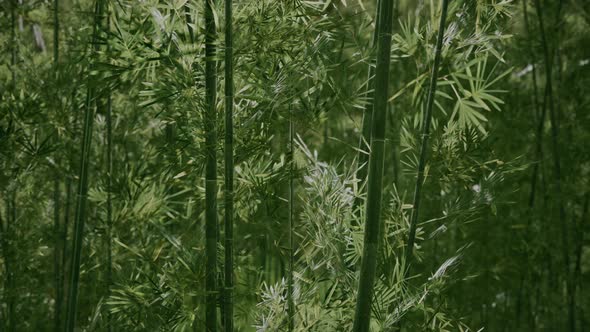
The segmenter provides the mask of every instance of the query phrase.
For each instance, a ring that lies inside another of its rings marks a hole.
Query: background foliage
[[[590,111],[590,4],[581,0],[450,0],[444,35],[413,260],[405,258],[425,110],[441,7],[440,1],[395,1],[385,149],[381,235],[371,323],[371,331],[582,331],[588,327],[590,260],[588,230]],[[4,0],[0,5],[0,263],[0,331],[59,331],[65,326],[75,214],[85,111],[92,110],[93,138],[88,150],[89,176],[88,209],[82,247],[76,327],[81,331],[205,331],[205,133],[205,1],[112,0]],[[295,303],[294,331],[352,331],[363,244],[365,181],[356,175],[358,157],[371,149],[361,140],[363,110],[372,97],[367,74],[375,56],[372,45],[377,1],[329,0],[236,0],[233,7],[234,155],[234,322],[236,331],[291,331],[287,309],[290,295]],[[224,260],[223,194],[224,30],[223,1],[211,1],[216,27],[217,100],[218,231],[218,280],[221,285]],[[293,293],[288,286],[291,230],[294,238]],[[289,228],[289,179],[294,178],[293,229]],[[289,142],[290,120],[294,126],[295,142]],[[224,314],[220,289],[218,311]],[[107,165],[112,154],[112,173]]]

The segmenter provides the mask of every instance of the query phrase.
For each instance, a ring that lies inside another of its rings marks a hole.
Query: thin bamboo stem
[[[110,88],[107,93],[106,118],[106,135],[107,149],[106,153],[107,173],[106,179],[107,195],[106,204],[107,216],[106,214],[107,232],[106,236],[107,244],[107,267],[106,290],[106,297],[109,298],[111,294],[111,288],[113,284],[112,241],[113,215],[113,205],[112,201],[113,183],[113,150],[112,117],[112,110],[113,106]],[[113,330],[113,325],[111,312],[107,309],[107,331],[110,332]],[[107,10],[107,19],[106,26],[108,32],[110,29],[110,12],[108,7]]]
[[[558,204],[562,241],[562,251],[565,268],[566,288],[566,296],[568,304],[568,327],[569,331],[575,331],[575,316],[574,299],[572,291],[572,283],[570,274],[570,264],[567,223],[565,209],[563,201],[561,185],[561,168],[559,140],[559,129],[555,112],[554,105],[552,81],[553,69],[552,71],[553,59],[550,53],[544,23],[542,8],[539,0],[535,0],[535,5],[539,22],[546,70],[546,79],[545,86],[551,126],[551,139],[553,150],[553,154],[555,190],[555,196]],[[561,1],[559,2],[558,17],[561,6]]]
[[[419,215],[419,211],[421,200],[421,192],[424,179],[424,173],[428,148],[428,140],[429,140],[433,106],[437,84],[438,72],[442,56],[442,46],[448,6],[448,0],[443,0],[442,5],[441,14],[434,60],[424,117],[422,132],[422,137],[418,167],[418,171],[414,194],[412,214],[411,213],[410,228],[405,252],[406,276],[410,268],[412,258],[415,239],[416,228]]]
[[[366,208],[364,236],[364,242],[353,327],[353,332],[368,332],[371,318],[371,307],[376,269],[381,224],[382,184],[384,164],[385,129],[387,108],[387,101],[389,86],[389,76],[392,30],[393,0],[381,0],[379,11],[379,28],[377,50],[377,58],[375,74],[375,88],[373,102],[373,111],[371,137],[371,148],[369,158],[369,169],[367,185],[368,193]]]
[[[233,45],[232,22],[232,0],[225,0],[225,7],[225,96],[225,145],[224,149],[225,165],[225,221],[225,253],[224,278],[225,282],[224,297],[225,302],[224,315],[224,328],[226,332],[230,332],[234,331],[233,316],[234,286],[233,273],[234,275],[233,244],[234,195],[234,167],[233,144],[233,110],[234,94],[233,71]]]
[[[106,236],[107,242],[107,277],[106,284],[107,298],[110,297],[111,291],[111,287],[113,283],[112,252],[112,231],[113,223],[112,192],[113,160],[112,124],[112,98],[109,92],[107,103],[106,113],[107,145],[107,199],[106,201],[107,215],[106,219],[107,223],[107,232]],[[112,332],[112,317],[109,310],[107,313],[107,330]]]
[[[217,207],[217,163],[216,150],[217,142],[216,119],[216,103],[217,87],[216,62],[214,58],[216,54],[216,29],[214,17],[212,0],[205,0],[205,88],[206,102],[205,125],[206,173],[205,197],[206,203],[205,220],[206,226],[206,278],[205,282],[206,294],[206,313],[205,317],[206,331],[211,332],[217,331],[217,311],[216,307],[219,294],[217,287],[217,245],[218,239],[217,232],[218,228]]]
[[[375,67],[372,60],[369,65],[368,76],[366,87],[366,94],[367,102],[364,107],[362,121],[361,137],[359,139],[359,143],[357,161],[356,178],[358,182],[359,194],[355,199],[353,207],[353,212],[356,213],[362,202],[361,193],[363,192],[364,184],[367,178],[368,170],[368,165],[372,124],[373,112],[373,103],[375,83]],[[377,41],[379,34],[379,17],[380,7],[383,1],[381,0],[377,0],[377,5],[375,23],[375,27],[371,44],[371,49],[370,56],[373,58],[377,45]]]
[[[54,264],[54,271],[56,295],[55,299],[54,320],[54,329],[56,332],[61,330],[61,322],[63,299],[63,268],[61,265],[62,260],[60,256],[61,239],[60,218],[60,177],[57,169],[54,181]],[[54,6],[53,10],[54,18],[53,45],[53,56],[55,76],[56,80],[58,77],[59,50],[59,0],[54,0]],[[56,158],[56,163],[59,167],[60,164],[58,155]],[[56,141],[58,138],[56,134]]]
[[[13,294],[13,277],[12,254],[10,247],[9,239],[11,230],[10,227],[12,223],[11,216],[12,218],[12,210],[10,194],[7,194],[5,201],[5,206],[6,222],[3,221],[0,214],[0,239],[2,247],[2,252],[4,264],[4,272],[5,276],[4,285],[4,290],[3,294],[7,309],[7,317],[4,319],[6,331],[15,331],[14,305]]]
[[[70,267],[70,278],[65,331],[70,332],[74,332],[78,307],[77,303],[81,260],[81,255],[84,233],[84,226],[86,219],[88,200],[88,181],[92,135],[92,131],[94,119],[94,102],[95,92],[92,84],[89,80],[87,91],[84,115],[84,122],[81,153],[79,173],[79,180],[76,203],[73,238],[72,255]],[[92,43],[94,45],[94,55],[98,50],[97,42],[102,12],[102,0],[97,0],[94,11],[94,23],[92,39]],[[93,62],[91,62],[89,72],[91,72],[93,67]]]
[[[291,104],[289,107],[289,150],[288,154],[289,172],[289,192],[288,199],[289,205],[288,209],[289,247],[289,252],[287,289],[288,314],[289,332],[294,331],[295,321],[295,307],[293,290],[294,286],[294,252],[293,229],[294,205],[294,135],[293,112]]]
[[[13,88],[16,88],[16,71],[17,57],[18,47],[17,32],[16,13],[18,5],[17,0],[13,0],[11,4],[11,39],[12,43],[11,52],[11,68],[12,80]]]
[[[54,180],[53,200],[54,216],[54,227],[53,231],[54,241],[54,278],[56,294],[55,299],[54,322],[54,329],[56,332],[60,330],[61,326],[61,312],[63,296],[63,287],[62,272],[63,270],[60,265],[61,261],[60,252],[60,239],[61,241],[60,232],[60,208],[61,204],[60,199],[60,182],[58,177],[56,176]]]

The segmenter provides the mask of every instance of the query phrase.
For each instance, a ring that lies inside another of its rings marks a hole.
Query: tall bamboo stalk
[[[562,254],[565,267],[566,289],[566,295],[568,306],[568,327],[569,331],[575,331],[575,320],[574,295],[572,291],[573,286],[571,278],[567,223],[561,188],[561,168],[559,140],[559,129],[554,107],[552,80],[553,70],[552,71],[553,58],[550,54],[544,23],[542,7],[539,0],[535,0],[535,5],[537,13],[541,35],[544,57],[546,75],[545,88],[551,126],[551,138],[553,150],[553,154],[555,190],[555,196],[558,204],[562,242]],[[558,18],[561,7],[561,2],[560,0],[557,15]]]
[[[7,234],[5,222],[2,216],[2,211],[0,211],[0,243],[4,265],[4,274],[6,277],[4,281],[3,290],[4,294],[3,299],[5,303],[8,303],[7,288],[8,273],[10,272],[10,264],[8,260]],[[4,311],[0,309],[0,326],[3,330],[9,322],[8,317],[4,317]],[[8,212],[8,205],[8,201],[6,201],[6,208],[5,212]],[[8,213],[7,213],[7,220],[8,218]]]
[[[107,93],[106,118],[106,135],[107,149],[106,153],[107,171],[106,181],[107,191],[106,207],[107,211],[106,219],[107,227],[107,232],[106,236],[107,244],[107,267],[106,290],[107,299],[111,294],[111,287],[113,283],[112,252],[112,239],[113,217],[112,199],[113,181],[113,150],[112,127],[112,97],[110,89]],[[110,311],[107,311],[107,331],[110,332],[113,330],[112,317]],[[106,23],[107,31],[110,30],[110,12],[107,7],[107,21]]]
[[[13,259],[9,241],[9,237],[11,236],[11,225],[13,222],[12,218],[13,214],[12,201],[9,193],[8,192],[5,202],[6,223],[0,218],[0,231],[2,250],[4,265],[5,278],[4,283],[4,299],[7,309],[7,316],[5,319],[6,325],[5,323],[6,330],[11,332],[15,330],[14,294],[13,285],[13,264],[12,266]]]
[[[294,253],[293,230],[294,204],[294,133],[293,112],[291,104],[289,107],[289,150],[288,155],[289,173],[288,218],[288,234],[289,239],[288,243],[289,247],[287,294],[288,316],[289,332],[294,331],[295,321],[294,323],[295,315],[295,309],[293,289],[294,289]]]
[[[17,33],[16,12],[18,5],[17,0],[12,0],[11,5],[11,39],[12,43],[11,52],[11,65],[12,83],[15,88],[16,86],[16,70],[17,56],[18,48]]]
[[[534,203],[536,191],[536,185],[538,176],[539,164],[541,163],[542,149],[542,131],[543,131],[546,114],[545,102],[541,111],[540,118],[536,119],[538,124],[536,131],[535,160],[536,161],[534,165],[531,180],[531,191],[529,197],[529,209],[534,208]],[[528,19],[527,1],[522,1],[523,5],[524,20],[525,26],[529,40],[529,56],[532,63],[532,79],[534,96],[533,97],[533,101],[535,110],[536,118],[539,117],[538,104],[539,106],[538,97],[536,69],[536,59],[531,40],[532,36],[530,32],[530,27]]]
[[[16,190],[12,189],[7,191],[6,204],[6,224],[2,233],[2,244],[5,266],[5,275],[4,285],[5,299],[7,310],[6,326],[8,332],[12,332],[16,330],[15,304],[14,275],[14,270],[11,244],[9,240],[11,236],[11,226],[16,220]],[[11,1],[11,39],[12,43],[11,48],[11,68],[12,79],[11,83],[12,87],[12,93],[16,95],[17,81],[17,77],[16,73],[17,67],[18,42],[17,37],[17,26],[16,13],[18,5],[17,0]]]
[[[374,107],[373,111],[369,163],[369,169],[367,185],[368,194],[366,208],[364,236],[364,242],[353,329],[354,332],[369,332],[374,281],[375,277],[381,224],[382,183],[384,163],[385,129],[389,83],[389,76],[392,30],[393,0],[381,0],[378,12],[379,17],[376,70],[375,81],[375,88],[373,102]]]
[[[54,329],[56,332],[61,330],[61,323],[63,296],[63,268],[61,265],[62,259],[60,256],[61,243],[60,214],[60,177],[57,169],[54,179],[54,192],[53,196],[54,202],[54,271],[56,295],[55,299],[54,320]],[[59,0],[54,0],[54,6],[53,10],[54,18],[53,45],[53,56],[55,76],[56,80],[58,77],[59,48]],[[60,164],[58,155],[56,158],[56,164],[58,168]],[[56,134],[56,140],[58,139]]]
[[[53,33],[54,47],[53,49],[54,53],[54,63],[56,66],[59,60],[59,31],[60,27],[59,16],[59,0],[54,0],[54,6],[53,10],[54,18],[54,29]]]
[[[234,328],[233,319],[233,304],[234,298],[233,289],[234,285],[233,274],[233,229],[234,207],[234,191],[233,187],[234,173],[233,138],[233,110],[234,94],[233,71],[233,43],[232,20],[232,0],[225,0],[225,7],[225,96],[225,146],[224,150],[225,164],[225,260],[224,273],[225,285],[224,300],[225,298],[224,323],[224,328],[226,332],[233,332]]]
[[[78,308],[77,302],[78,296],[78,288],[80,272],[81,256],[88,201],[87,202],[90,155],[94,117],[94,104],[95,92],[92,83],[88,77],[88,82],[84,114],[84,121],[79,172],[79,180],[77,194],[74,224],[73,242],[72,249],[72,258],[70,264],[70,277],[65,331],[69,332],[73,332],[74,330]],[[94,55],[98,50],[98,36],[103,8],[102,0],[97,0],[95,4],[94,13],[94,22],[92,40]],[[89,74],[93,68],[93,62],[90,62]]]
[[[218,295],[218,291],[216,283],[217,275],[217,230],[218,226],[217,213],[217,163],[216,150],[217,142],[216,119],[216,100],[217,90],[216,63],[215,59],[216,53],[215,43],[216,39],[216,29],[213,11],[213,0],[205,0],[205,77],[206,112],[205,117],[206,180],[205,190],[206,202],[206,209],[205,213],[206,223],[206,278],[205,282],[206,294],[206,310],[205,323],[207,332],[213,332],[217,330],[217,317],[216,306]]]
[[[575,297],[577,289],[581,294],[583,290],[582,288],[583,284],[581,266],[581,262],[585,236],[584,231],[584,225],[587,221],[588,210],[590,201],[590,193],[586,192],[582,209],[582,213],[577,228],[576,258],[573,281],[574,279],[573,292]],[[584,308],[580,307],[579,311],[581,319],[582,320],[580,325],[583,327],[585,326],[584,321]]]
[[[359,184],[359,193],[361,193],[368,174],[369,146],[371,136],[371,132],[373,113],[373,103],[375,83],[375,68],[373,60],[371,60],[368,72],[368,77],[366,85],[366,94],[367,102],[364,107],[362,121],[361,138],[360,136],[358,150],[357,161],[356,178]],[[380,24],[379,17],[380,7],[383,0],[377,0],[377,5],[375,23],[375,27],[371,44],[371,50],[370,55],[372,59],[377,45],[377,41],[379,33],[379,28]],[[356,213],[356,209],[361,205],[362,198],[358,195],[355,199],[353,208],[353,212]]]
[[[422,137],[418,167],[418,171],[413,200],[413,208],[411,216],[409,233],[405,253],[405,262],[407,269],[405,273],[407,274],[410,268],[410,264],[413,256],[413,251],[415,239],[416,228],[418,219],[421,200],[421,195],[422,185],[424,181],[424,173],[426,161],[432,116],[432,112],[437,84],[438,72],[442,56],[442,44],[444,36],[444,32],[448,6],[448,0],[443,0],[439,27],[436,45],[434,61],[428,93],[424,116],[422,132]]]
[[[523,12],[523,16],[525,29],[528,39],[528,48],[529,58],[532,68],[532,75],[531,82],[533,86],[533,97],[532,95],[534,113],[533,119],[536,126],[535,132],[534,155],[534,159],[533,170],[531,174],[531,189],[529,194],[528,207],[529,218],[527,218],[527,226],[529,226],[533,218],[532,212],[534,207],[537,188],[538,173],[543,163],[543,153],[542,149],[543,133],[544,123],[545,125],[546,109],[544,102],[543,107],[539,109],[538,91],[537,84],[537,75],[536,58],[532,43],[533,37],[530,30],[530,26],[528,17],[527,0],[522,0]],[[526,292],[521,288],[518,296],[516,318],[517,327],[519,328],[522,297]],[[522,267],[526,269],[521,276],[521,283],[524,286],[528,284],[525,280],[528,274],[528,270],[526,264]],[[525,243],[529,242],[529,231],[525,235]],[[537,283],[539,280],[533,280],[533,283]]]
[[[107,159],[107,198],[106,202],[107,214],[107,232],[106,236],[107,240],[107,277],[106,284],[107,297],[109,297],[111,293],[111,287],[113,282],[112,259],[112,228],[113,224],[112,213],[112,187],[113,165],[113,153],[112,130],[112,99],[110,93],[109,93],[107,101],[106,113]],[[107,330],[112,332],[112,318],[109,310],[107,313]]]
[[[54,321],[54,329],[56,332],[60,330],[61,324],[61,313],[63,294],[63,287],[61,262],[60,251],[60,242],[61,238],[60,235],[61,231],[60,226],[60,182],[58,177],[56,176],[54,180],[53,200],[54,216],[54,227],[53,231],[54,241],[54,278],[56,294],[55,298]]]

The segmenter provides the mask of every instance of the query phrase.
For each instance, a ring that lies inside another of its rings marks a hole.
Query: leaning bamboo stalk
[[[217,318],[216,305],[218,296],[217,281],[217,228],[217,163],[216,150],[217,142],[216,119],[216,100],[217,90],[216,63],[215,59],[216,53],[215,41],[216,37],[216,30],[212,0],[205,0],[205,105],[205,118],[204,123],[205,131],[206,175],[205,193],[206,207],[205,215],[206,233],[206,277],[205,281],[206,295],[206,308],[205,323],[207,332],[213,332],[217,330]]]
[[[233,70],[233,43],[232,20],[232,0],[226,0],[225,3],[225,108],[225,145],[224,149],[225,169],[225,213],[224,218],[225,238],[224,291],[224,298],[225,302],[224,309],[224,328],[226,332],[233,332],[234,328],[233,319],[234,292],[233,267],[233,230],[234,208],[234,188],[233,190],[234,172],[233,139],[233,111],[234,93]]]
[[[423,122],[422,135],[417,177],[415,187],[409,233],[405,253],[406,274],[408,273],[413,255],[413,251],[415,239],[416,228],[419,215],[419,211],[421,200],[421,195],[422,185],[424,181],[424,172],[425,168],[432,117],[432,113],[437,84],[438,72],[442,56],[442,47],[448,4],[448,0],[443,0],[442,5],[440,21],[436,45],[434,61],[428,93]]]
[[[80,272],[81,256],[88,201],[87,202],[90,155],[94,117],[94,105],[95,91],[89,77],[88,82],[84,114],[84,121],[80,163],[79,174],[79,180],[76,203],[71,264],[70,265],[70,273],[69,290],[66,317],[66,324],[65,331],[70,332],[74,331],[78,306],[77,302]],[[94,11],[94,23],[92,39],[93,49],[93,55],[97,53],[98,49],[97,43],[103,6],[102,0],[97,0]],[[92,71],[93,63],[91,61],[89,73]]]
[[[376,70],[375,81],[375,88],[373,102],[374,107],[373,112],[367,187],[368,194],[366,208],[363,252],[362,256],[353,329],[354,332],[365,332],[369,331],[371,315],[371,307],[376,269],[380,231],[381,225],[382,183],[384,163],[384,151],[385,121],[387,109],[387,100],[389,85],[389,75],[392,31],[393,0],[382,0],[378,12],[379,17]]]

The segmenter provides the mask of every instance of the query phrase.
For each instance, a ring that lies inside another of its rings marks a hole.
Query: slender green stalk
[[[63,268],[61,265],[60,248],[62,239],[60,235],[61,231],[60,226],[60,177],[57,170],[54,180],[54,250],[54,271],[56,295],[55,299],[54,320],[54,329],[56,332],[61,330],[61,322],[63,298]],[[53,51],[55,78],[58,79],[59,46],[59,0],[54,0],[54,5],[53,12],[54,16]],[[56,155],[56,162],[58,168],[60,164],[59,156]],[[58,140],[57,134],[55,139]]]
[[[372,62],[369,66],[366,90],[367,103],[366,103],[363,111],[361,135],[359,142],[357,161],[356,179],[359,181],[359,188],[363,188],[368,174],[369,144],[371,136],[371,132],[373,113],[373,103],[375,82],[375,67]],[[381,0],[377,0],[377,8],[375,22],[375,27],[371,44],[371,51],[370,55],[372,59],[376,46],[379,33],[380,20],[379,17],[380,7],[383,1]],[[355,213],[361,204],[362,200],[359,194],[355,199],[353,209]],[[360,194],[363,190],[359,189]]]
[[[212,0],[205,0],[205,54],[206,58],[205,71],[205,87],[206,103],[205,126],[206,172],[206,183],[205,187],[206,205],[205,217],[206,221],[206,278],[205,282],[206,294],[206,310],[205,323],[207,332],[212,332],[217,330],[217,317],[216,306],[218,295],[218,291],[216,283],[217,275],[217,221],[217,163],[216,150],[217,142],[216,119],[216,100],[217,90],[216,63],[215,59],[216,53],[215,43],[216,39],[216,30],[214,17]]]
[[[582,288],[583,284],[581,266],[582,255],[584,244],[584,239],[585,235],[584,228],[586,222],[590,200],[590,194],[588,191],[585,195],[582,212],[577,230],[576,259],[574,271],[574,287],[573,291],[574,297],[578,289],[581,294],[583,290]],[[582,307],[579,309],[580,313],[579,317],[584,318],[584,310]],[[584,322],[582,320],[581,324],[584,326]]]
[[[9,239],[11,236],[11,226],[16,220],[16,193],[13,188],[12,193],[7,193],[6,204],[6,224],[2,233],[2,247],[5,265],[5,282],[4,286],[5,300],[7,309],[6,328],[7,332],[12,332],[16,330],[16,326],[14,298],[15,294],[14,289],[14,270],[11,246]],[[16,94],[17,82],[17,63],[18,45],[17,34],[16,13],[18,5],[17,0],[11,1],[11,39],[12,43],[11,48],[11,72],[12,76],[11,84],[13,94]]]
[[[107,151],[106,155],[107,169],[106,183],[107,189],[107,198],[106,202],[107,216],[106,215],[107,231],[106,237],[107,245],[107,267],[106,290],[107,299],[111,294],[111,287],[113,283],[112,254],[112,237],[113,219],[112,196],[113,184],[112,186],[113,172],[113,150],[112,127],[112,97],[110,89],[107,93],[106,118],[106,133]],[[112,317],[110,310],[107,310],[107,331],[110,332],[113,330]],[[107,30],[110,30],[110,11],[107,15]]]
[[[538,175],[539,165],[542,161],[542,134],[544,126],[546,111],[545,102],[541,111],[540,118],[536,119],[538,124],[536,134],[535,157],[535,163],[533,166],[533,170],[531,180],[531,191],[529,197],[529,209],[533,209],[536,190],[536,186]],[[538,97],[537,81],[536,72],[536,59],[531,40],[532,36],[530,32],[530,27],[528,19],[527,1],[522,1],[523,5],[524,20],[525,26],[529,40],[529,55],[532,65],[532,79],[534,95],[533,100],[536,117],[539,117],[538,104],[539,106]]]
[[[95,92],[92,83],[89,78],[84,113],[84,120],[78,185],[75,214],[72,253],[72,258],[70,264],[70,275],[68,301],[67,306],[65,331],[70,332],[74,331],[78,307],[77,303],[79,278],[80,274],[81,255],[84,233],[84,225],[86,220],[87,208],[88,202],[87,202],[90,155],[94,117],[94,102]],[[97,53],[97,43],[101,17],[103,8],[102,0],[97,0],[95,5],[94,14],[94,23],[92,41],[94,48],[94,53]],[[92,71],[93,64],[91,61],[89,73]]]
[[[60,239],[61,241],[60,232],[61,232],[60,227],[60,184],[59,177],[56,176],[54,180],[53,202],[54,214],[54,228],[53,232],[54,238],[54,278],[56,294],[55,299],[54,324],[54,330],[59,332],[61,325],[61,312],[63,296],[63,292],[62,285],[63,287],[62,272],[63,270],[60,265],[61,261],[60,252]]]
[[[575,302],[572,290],[573,286],[571,278],[570,265],[568,231],[567,229],[565,209],[562,196],[561,183],[561,168],[559,140],[559,130],[554,107],[552,80],[553,71],[552,66],[553,59],[550,54],[549,47],[544,26],[542,7],[539,0],[535,0],[535,5],[537,13],[541,35],[544,57],[546,75],[545,88],[551,126],[551,139],[553,148],[553,152],[555,191],[555,195],[558,204],[561,230],[562,242],[563,259],[565,267],[566,279],[565,288],[566,286],[566,296],[568,304],[568,327],[569,331],[575,331],[575,310],[574,306]],[[558,15],[561,8],[561,0],[559,4]]]
[[[289,150],[288,154],[289,172],[289,189],[288,202],[289,206],[288,209],[289,255],[288,266],[287,295],[289,332],[294,331],[294,327],[295,309],[293,289],[294,281],[294,253],[293,230],[294,202],[294,130],[292,106],[290,104],[289,109]]]
[[[113,153],[112,130],[112,99],[110,93],[109,93],[107,101],[106,115],[107,143],[107,199],[106,203],[107,213],[107,232],[106,236],[107,244],[107,281],[106,279],[107,287],[107,297],[109,297],[111,293],[111,287],[113,283],[112,258],[112,228],[113,224],[112,213],[112,187],[113,165]],[[107,328],[109,332],[112,331],[112,318],[109,310],[107,313]]]
[[[54,64],[57,64],[59,60],[59,31],[60,27],[59,23],[59,0],[54,0],[54,6],[53,10],[54,18],[54,29],[53,34],[54,46],[53,51],[54,49]]]
[[[10,265],[8,261],[8,254],[5,224],[4,220],[2,216],[2,211],[0,211],[0,249],[2,252],[3,261],[4,265],[4,275],[7,275],[10,270]],[[8,319],[4,317],[4,311],[0,309],[0,321],[1,321],[0,325],[4,330],[5,324],[8,320]],[[4,292],[3,299],[7,303],[7,295],[6,278],[4,281],[5,283],[3,289]],[[7,213],[8,208],[6,208]]]
[[[11,4],[11,39],[12,43],[11,52],[11,65],[12,83],[15,89],[16,87],[16,68],[17,58],[18,46],[16,20],[16,12],[18,5],[17,0],[13,0]]]
[[[233,45],[232,22],[232,0],[225,0],[225,12],[226,16],[225,21],[225,146],[224,150],[225,168],[225,239],[225,261],[224,270],[225,288],[224,297],[225,301],[224,320],[224,328],[226,332],[231,332],[234,330],[233,317],[233,303],[234,299],[233,288],[234,283],[233,276],[234,272],[233,263],[233,230],[234,208],[234,191],[233,187],[234,173],[233,138],[233,110],[234,94],[233,71]]]
[[[369,170],[367,186],[368,192],[365,221],[364,242],[353,329],[354,332],[369,332],[374,281],[375,277],[381,224],[382,183],[384,164],[385,129],[389,83],[389,76],[392,30],[393,0],[382,0],[378,13],[379,18],[376,68],[375,83],[375,89],[373,101],[374,108],[372,120],[372,124],[369,163]]]
[[[418,167],[418,171],[413,200],[413,208],[411,216],[409,234],[405,252],[406,276],[410,268],[410,264],[413,256],[413,251],[415,239],[416,228],[418,219],[421,200],[421,195],[422,185],[424,181],[424,173],[426,161],[432,116],[432,112],[437,84],[438,72],[442,56],[442,46],[448,6],[448,0],[443,0],[439,27],[434,61],[428,93],[424,116],[422,132],[422,137]]]
[[[0,239],[2,247],[2,252],[4,264],[4,273],[5,277],[3,290],[5,294],[3,294],[7,309],[7,317],[2,320],[6,322],[3,325],[7,331],[14,331],[14,311],[13,288],[13,284],[12,282],[13,278],[12,255],[10,249],[9,236],[10,238],[11,214],[12,216],[11,202],[9,197],[6,197],[5,204],[6,222],[3,221],[0,212]]]
[[[66,177],[65,190],[65,194],[64,221],[62,227],[61,235],[62,239],[61,241],[62,245],[62,264],[61,262],[62,270],[62,278],[65,279],[66,272],[67,254],[67,239],[70,216],[72,189],[72,182],[70,177]],[[62,286],[65,281],[62,280]]]
[[[543,163],[543,152],[542,147],[543,135],[546,113],[545,102],[539,111],[539,106],[537,82],[536,58],[532,43],[532,35],[530,30],[530,26],[528,18],[527,1],[522,1],[523,7],[523,15],[525,27],[529,42],[528,48],[530,61],[532,66],[533,102],[534,112],[534,121],[537,125],[536,127],[534,153],[534,161],[533,170],[531,176],[531,189],[529,195],[528,207],[530,218],[527,218],[527,226],[530,226],[533,216],[532,212],[534,207],[537,188],[537,183],[539,170]],[[517,328],[520,321],[521,297],[525,293],[521,288],[517,302]],[[523,273],[522,281],[523,285],[528,285],[524,281],[525,276],[529,271],[525,263],[522,267],[526,269]],[[530,239],[528,237],[529,233],[527,231],[525,241],[528,243]],[[532,282],[536,283],[537,279]]]
[[[187,29],[189,33],[189,39],[192,45],[194,42],[194,30],[192,26],[193,23],[192,20],[190,12],[190,7],[188,2],[187,2],[184,7],[185,17]]]

